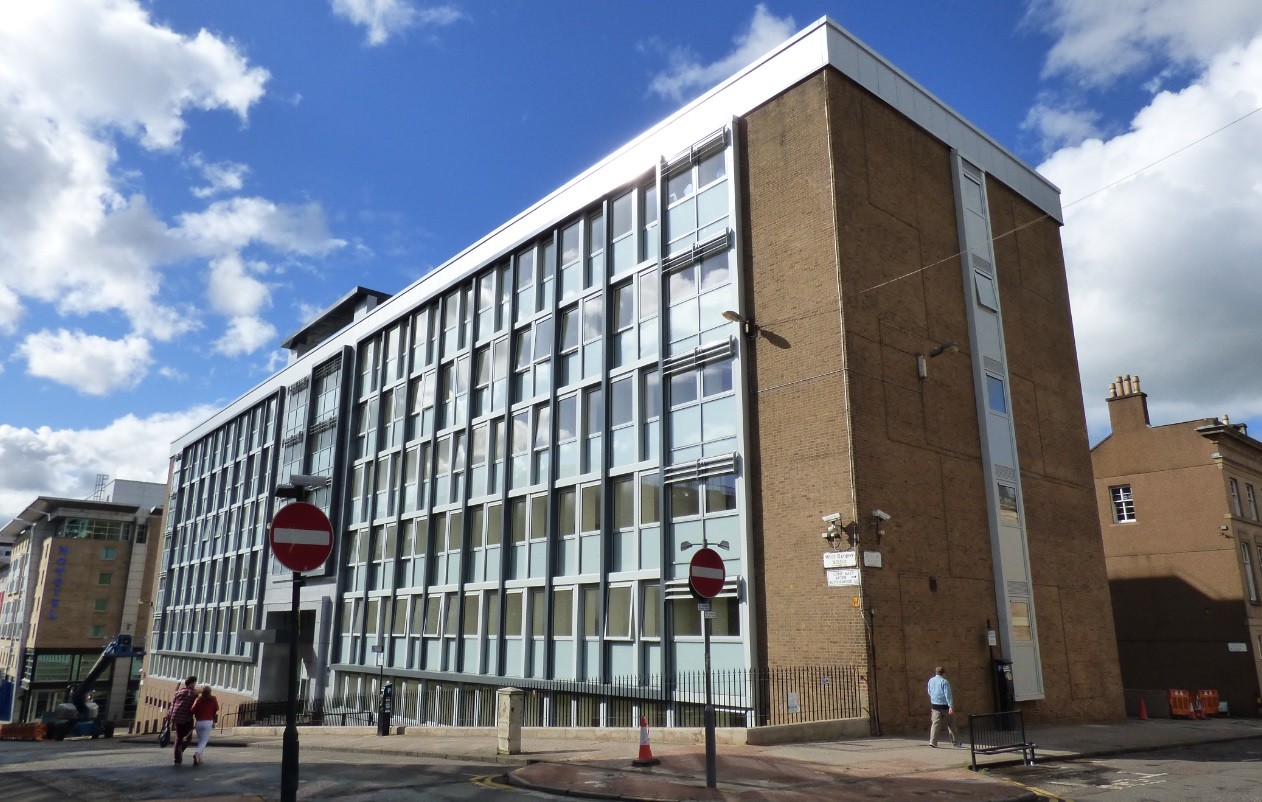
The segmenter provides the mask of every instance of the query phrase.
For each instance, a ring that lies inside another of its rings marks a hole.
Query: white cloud
[[[446,26],[462,19],[465,15],[452,5],[419,8],[408,0],[332,0],[331,5],[334,14],[367,29],[367,44],[374,46],[383,44],[391,37],[413,26]]]
[[[109,364],[102,377],[86,379],[91,393],[133,385],[146,368],[148,346],[138,338],[169,340],[199,328],[198,315],[162,296],[163,272],[193,256],[212,257],[225,253],[190,252],[190,242],[162,220],[142,194],[127,195],[121,189],[131,178],[120,175],[115,141],[124,137],[160,154],[177,148],[190,110],[224,110],[245,121],[248,111],[262,96],[269,73],[250,64],[233,43],[202,30],[190,37],[155,23],[138,0],[45,0],[37,3],[9,3],[0,20],[0,176],[0,331],[17,334],[24,298],[48,302],[59,314],[81,318],[88,327],[92,315],[125,314],[133,335],[106,348],[97,344],[85,359]],[[25,346],[31,374],[79,383],[72,354],[62,354],[45,332],[29,337]],[[243,165],[205,162],[206,190],[236,191],[246,172]],[[264,245],[301,236],[290,229],[312,219],[306,206],[275,221],[287,229],[273,235],[258,233],[254,240]],[[127,366],[139,373],[127,378],[116,373]]]
[[[268,265],[257,262],[246,263],[235,255],[216,260],[212,266],[208,296],[214,309],[229,318],[227,330],[214,344],[215,352],[228,356],[239,356],[251,353],[275,341],[277,329],[257,316],[257,312],[271,304],[270,288],[252,274],[267,272]]]
[[[1061,187],[1068,206],[1063,237],[1089,422],[1096,437],[1107,428],[1104,399],[1109,381],[1121,373],[1143,377],[1155,423],[1229,413],[1236,420],[1262,415],[1262,373],[1257,372],[1257,344],[1262,341],[1262,284],[1257,279],[1262,237],[1262,152],[1255,145],[1262,134],[1262,112],[1178,153],[1182,148],[1262,106],[1262,35],[1243,47],[1232,48],[1210,59],[1205,70],[1182,91],[1161,93],[1135,115],[1127,132],[1107,140],[1091,139],[1056,152],[1038,169]],[[1078,203],[1072,202],[1117,179],[1142,170],[1138,175]]]
[[[275,342],[277,332],[274,326],[256,316],[243,316],[232,318],[224,335],[215,342],[214,351],[229,357],[246,355]]]
[[[203,186],[190,188],[193,195],[200,198],[207,198],[226,192],[237,192],[243,188],[245,178],[250,169],[246,165],[228,161],[213,163],[206,162],[200,153],[189,158],[190,165],[196,168],[207,183]]]
[[[299,206],[277,204],[264,198],[240,197],[214,202],[202,212],[184,214],[179,217],[179,229],[175,234],[189,243],[196,252],[211,256],[239,250],[251,244],[261,244],[280,251],[308,255],[324,254],[343,246],[343,241],[329,237],[322,209],[316,203]]]
[[[1040,137],[1042,151],[1046,153],[1067,145],[1076,145],[1089,138],[1102,136],[1097,126],[1101,114],[1093,110],[1059,108],[1051,102],[1040,102],[1031,109],[1022,124],[1023,130],[1034,130]]]
[[[97,473],[134,481],[166,482],[171,443],[215,412],[217,408],[212,404],[180,412],[156,414],[143,418],[128,415],[98,429],[77,430],[41,428],[33,429],[0,425],[0,523],[8,522],[37,497],[43,495],[71,498],[85,498],[93,492]]]
[[[704,90],[735,73],[786,40],[796,32],[797,27],[792,17],[777,18],[762,4],[758,4],[747,30],[734,37],[734,50],[711,64],[701,64],[696,54],[686,47],[675,47],[668,52],[670,68],[654,76],[650,84],[650,90],[661,97],[681,102],[687,93],[697,90]]]
[[[118,389],[133,387],[142,379],[152,361],[149,341],[134,335],[115,340],[78,331],[60,330],[56,332],[42,331],[27,336],[16,351],[27,360],[27,373],[68,386],[86,395],[105,395]]]
[[[0,282],[0,334],[8,334],[15,331],[22,312],[20,302],[16,294],[5,285]]]
[[[1247,42],[1262,23],[1262,4],[1254,0],[1127,0],[1123,3],[1097,0],[1037,0],[1031,3],[1030,20],[1047,28],[1059,37],[1046,58],[1045,75],[1068,75],[1087,85],[1107,86],[1121,76],[1166,62],[1187,66],[1203,65],[1227,47]]]
[[[270,304],[270,293],[266,285],[250,274],[266,272],[267,265],[255,262],[248,265],[236,254],[212,262],[208,292],[209,300],[216,311],[231,317],[254,315],[262,308]]]

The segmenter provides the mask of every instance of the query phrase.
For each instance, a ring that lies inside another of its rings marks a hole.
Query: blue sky
[[[1257,255],[1262,251],[1262,114],[1246,116],[1262,105],[1262,5],[1252,0],[990,0],[566,3],[547,0],[430,4],[417,0],[10,0],[0,15],[0,453],[0,518],[7,519],[38,494],[87,495],[97,474],[163,482],[170,440],[283,365],[278,343],[355,284],[396,292],[808,23],[827,14],[1061,187],[1067,212],[1064,240],[1092,440],[1107,432],[1106,389],[1116,374],[1142,375],[1155,424],[1221,414],[1262,423]]]

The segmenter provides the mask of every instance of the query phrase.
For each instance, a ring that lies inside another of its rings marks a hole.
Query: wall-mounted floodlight
[[[720,314],[725,320],[742,324],[742,330],[745,335],[756,335],[760,329],[754,322],[746,318],[735,311],[731,310],[725,310]]]
[[[928,359],[937,357],[945,353],[955,353],[959,351],[959,347],[957,343],[953,341],[947,341],[931,349],[927,355],[917,355],[916,357],[918,378],[922,380],[927,379],[927,361]]]
[[[682,541],[679,547],[680,551],[684,551],[688,549],[700,546],[704,547],[708,547],[712,546],[726,550],[730,550],[730,544],[727,540],[711,543],[706,542],[698,543],[694,543],[690,541]]]

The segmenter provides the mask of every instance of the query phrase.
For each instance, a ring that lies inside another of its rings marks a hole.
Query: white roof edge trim
[[[857,82],[1061,223],[1060,189],[825,15],[781,44],[672,114],[427,273],[334,336],[262,382],[172,443],[171,456],[178,456],[187,445],[218,428],[282,386],[308,375],[314,366],[455,285],[473,273],[604,196],[638,179],[665,158],[675,156],[698,140],[726,126],[827,65]]]

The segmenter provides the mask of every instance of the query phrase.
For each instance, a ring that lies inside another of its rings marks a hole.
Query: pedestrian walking
[[[929,740],[930,746],[936,749],[940,730],[944,725],[951,735],[953,745],[960,746],[960,739],[954,723],[954,709],[952,688],[945,676],[945,669],[941,666],[937,666],[933,677],[929,680],[927,688],[931,707],[931,723]]]
[[[201,765],[204,759],[204,752],[210,736],[211,731],[217,722],[219,703],[212,693],[210,685],[201,685],[197,698],[194,702],[191,709],[195,722],[195,731],[197,739],[197,745],[193,758],[194,766]]]
[[[182,763],[183,753],[188,744],[194,729],[194,719],[192,711],[192,707],[197,698],[197,692],[195,688],[197,678],[194,674],[186,677],[183,687],[176,692],[171,701],[167,714],[167,722],[174,732],[174,764],[178,765]]]

